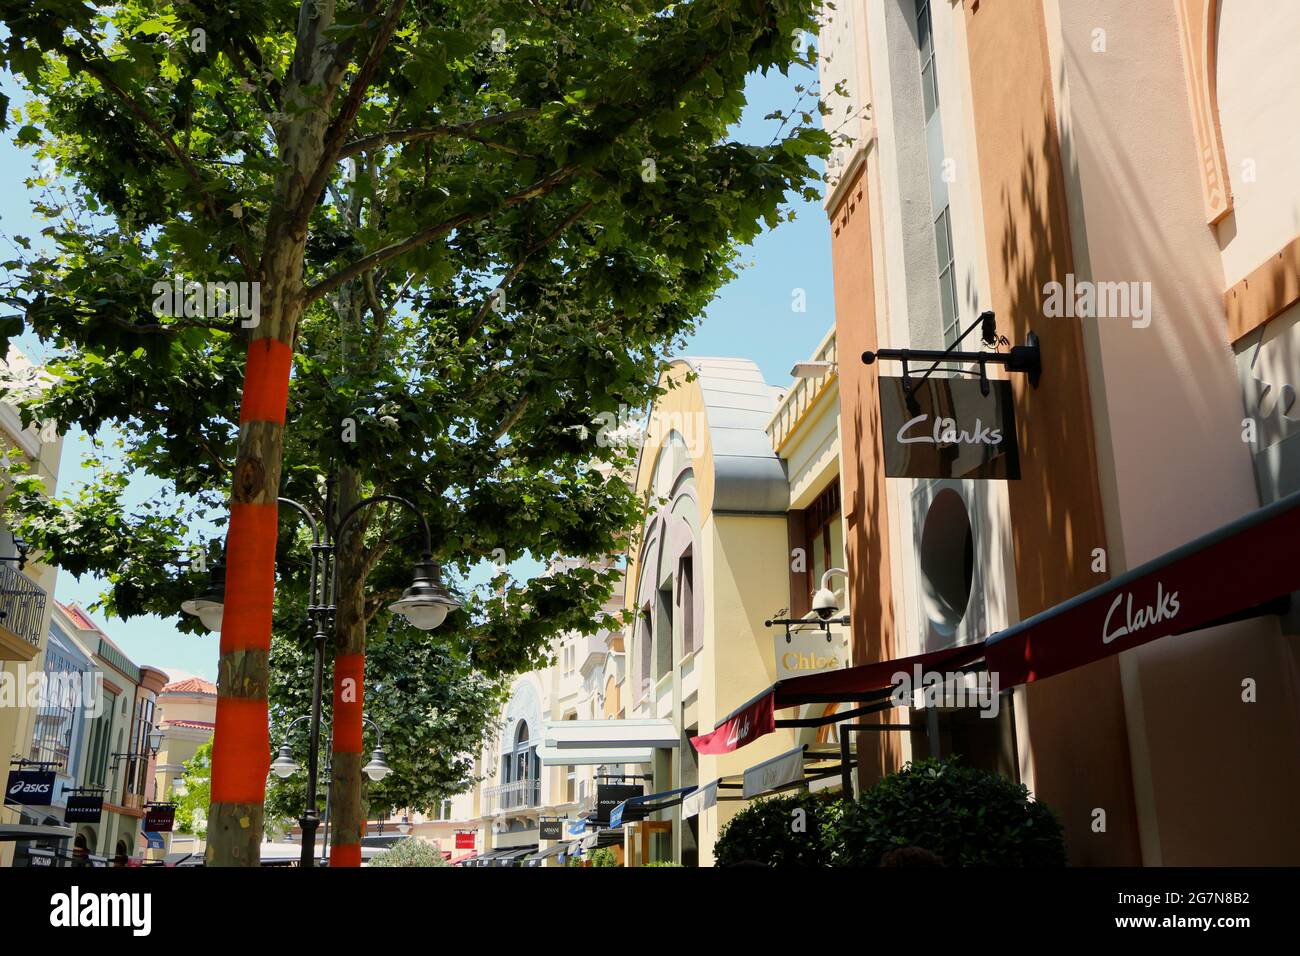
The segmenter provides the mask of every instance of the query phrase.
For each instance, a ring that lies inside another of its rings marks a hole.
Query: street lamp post
[[[294,727],[304,720],[312,720],[312,749],[308,756],[307,804],[303,816],[299,821],[303,829],[300,865],[309,867],[314,865],[315,833],[320,821],[316,811],[317,773],[320,742],[319,737],[319,712],[294,718],[286,728],[284,737],[275,760],[270,765],[270,771],[284,780],[302,768],[293,757],[289,739]],[[386,778],[391,771],[382,746],[382,733],[378,725],[364,713],[361,720],[373,728],[376,736],[376,747],[369,762],[361,770],[375,782]],[[326,821],[328,818],[328,797],[327,793]]]
[[[412,583],[389,608],[419,629],[430,630],[442,624],[449,612],[461,606],[459,598],[441,583],[438,565],[433,559],[431,534],[427,519],[413,502],[397,495],[377,495],[355,504],[331,530],[328,519],[319,523],[302,503],[280,496],[278,501],[297,510],[306,519],[312,534],[307,615],[313,628],[314,658],[311,711],[307,805],[300,821],[303,831],[302,867],[312,867],[315,834],[320,822],[316,807],[317,780],[323,686],[323,663],[326,642],[336,614],[337,571],[336,550],[352,520],[368,507],[384,501],[399,504],[411,511],[420,522],[424,548],[416,564]],[[199,617],[210,631],[220,631],[224,605],[225,563],[219,559],[211,568],[209,586],[201,596],[182,602],[183,611]],[[389,771],[380,745],[370,763],[364,769],[374,780],[381,779]],[[327,491],[325,515],[330,513],[331,496]],[[379,777],[370,771],[383,765]]]

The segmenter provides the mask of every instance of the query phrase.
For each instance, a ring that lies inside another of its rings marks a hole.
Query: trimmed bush
[[[655,861],[644,864],[644,867],[674,867],[681,868],[682,864],[672,861],[665,861]]]
[[[439,867],[448,865],[441,852],[429,842],[412,836],[395,844],[389,849],[370,860],[368,865],[374,867]]]
[[[909,764],[901,771],[883,779],[853,803],[843,804],[838,820],[823,833],[831,852],[832,865],[876,867],[881,865],[894,866],[932,865],[929,853],[941,858],[944,866],[1006,866],[1015,867],[1064,866],[1066,856],[1061,826],[1049,807],[1030,798],[1027,788],[997,774],[968,767],[957,761],[927,759]]]
[[[834,816],[833,808],[839,799],[828,793],[810,794],[799,792],[754,802],[737,813],[723,828],[714,849],[715,865],[720,866],[820,867],[831,865],[828,849],[820,837],[820,831]]]

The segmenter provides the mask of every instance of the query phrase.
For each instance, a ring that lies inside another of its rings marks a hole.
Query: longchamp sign
[[[1005,380],[989,380],[989,395],[983,395],[978,379],[946,378],[911,379],[915,404],[909,408],[901,377],[880,376],[879,380],[885,477],[922,478],[1019,479],[1020,472],[1011,384]]]
[[[98,823],[101,819],[103,803],[104,799],[102,795],[72,795],[68,797],[64,813],[64,821],[70,823]]]

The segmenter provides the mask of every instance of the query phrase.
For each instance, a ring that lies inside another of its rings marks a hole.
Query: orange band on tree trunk
[[[347,844],[333,843],[330,852],[330,868],[341,867],[361,867],[361,848],[359,844]]]
[[[333,751],[340,753],[361,753],[363,749],[363,688],[365,657],[364,652],[336,656],[334,668],[333,729]]]
[[[269,770],[270,758],[266,700],[218,696],[215,720],[216,726],[213,742],[213,766],[223,768],[225,773],[212,774],[210,796],[212,803],[246,803],[261,804],[264,798],[266,777]]]
[[[222,654],[245,649],[269,650],[274,596],[275,551],[277,536],[277,504],[232,503],[227,546],[231,562],[227,570],[220,648]]]
[[[259,421],[283,425],[285,421],[292,359],[292,348],[274,337],[251,340],[248,347],[244,389],[240,412],[240,422]]]

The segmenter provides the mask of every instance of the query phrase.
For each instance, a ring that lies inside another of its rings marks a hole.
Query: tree
[[[64,350],[58,387],[28,412],[94,430],[106,422],[128,428],[128,467],[160,476],[211,512],[217,488],[229,488],[227,607],[222,630],[209,863],[255,865],[269,753],[267,695],[277,557],[288,560],[277,495],[322,496],[311,475],[338,469],[332,502],[345,509],[365,494],[400,489],[431,516],[439,559],[613,553],[618,534],[635,524],[636,504],[618,472],[619,451],[597,446],[586,432],[596,415],[647,402],[657,362],[730,275],[737,245],[777,222],[788,190],[812,191],[812,161],[830,146],[805,113],[766,147],[727,142],[750,71],[810,62],[801,32],[813,29],[816,0],[697,0],[688,3],[515,0],[236,2],[134,0],[104,8],[58,0],[2,0],[6,64],[29,94],[17,136],[72,185],[37,176],[52,249],[13,259],[7,296],[38,335]],[[476,627],[475,664],[491,674],[527,666],[557,629],[587,626],[613,575],[579,568],[480,600],[452,627]],[[55,555],[90,570],[116,565],[115,607],[155,607],[178,591],[150,566],[194,514],[193,503],[118,518],[128,551],[106,559],[85,518],[112,497],[114,479],[79,512],[37,516]],[[376,528],[383,515],[361,523],[341,542],[334,675],[363,673],[365,629],[401,576]],[[334,767],[341,845],[356,848],[361,700],[336,719]]]
[[[178,831],[204,837],[207,829],[207,812],[210,800],[210,783],[212,744],[210,740],[201,745],[192,757],[183,763],[182,787],[173,791],[173,798],[176,804],[175,824]]]

